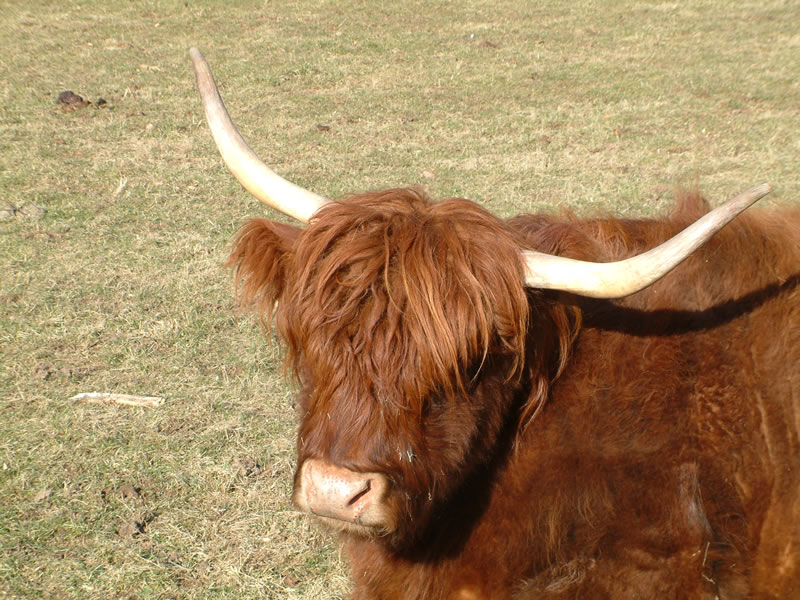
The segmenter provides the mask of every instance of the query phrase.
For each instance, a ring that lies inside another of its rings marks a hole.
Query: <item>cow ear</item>
[[[269,320],[276,304],[285,288],[290,264],[294,254],[294,243],[301,231],[297,227],[260,218],[251,220],[241,229],[236,238],[226,266],[233,267],[235,274],[235,285],[241,306],[251,309],[263,319]]]

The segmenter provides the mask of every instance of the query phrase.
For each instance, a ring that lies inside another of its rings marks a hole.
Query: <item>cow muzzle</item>
[[[385,534],[394,530],[395,526],[388,504],[390,485],[385,475],[378,473],[368,473],[356,472],[333,464],[321,459],[307,459],[302,464],[296,478],[293,499],[294,504],[301,510],[321,517],[324,522],[337,528],[369,535]]]

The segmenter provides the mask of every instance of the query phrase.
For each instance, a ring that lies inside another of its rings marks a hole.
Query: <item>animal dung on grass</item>
[[[56,100],[56,104],[65,112],[71,112],[89,106],[93,106],[96,108],[101,108],[107,106],[108,102],[102,97],[93,103],[84,99],[84,98],[70,90],[66,90],[59,93]]]

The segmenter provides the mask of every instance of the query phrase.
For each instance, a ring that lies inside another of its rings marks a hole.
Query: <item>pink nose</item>
[[[390,529],[386,502],[389,486],[386,477],[379,473],[361,473],[337,466],[320,459],[308,459],[302,464],[293,495],[293,501],[300,510],[321,516],[368,527]]]

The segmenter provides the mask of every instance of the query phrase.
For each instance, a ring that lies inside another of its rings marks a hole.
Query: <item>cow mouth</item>
[[[334,531],[354,536],[355,537],[371,539],[372,538],[383,537],[392,533],[385,528],[374,525],[365,525],[355,521],[344,520],[334,517],[321,515],[311,512],[315,519],[324,526]]]

